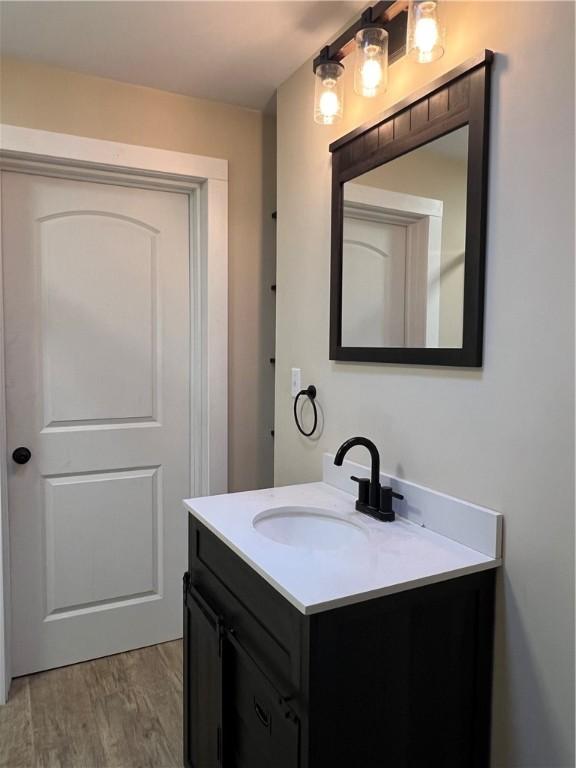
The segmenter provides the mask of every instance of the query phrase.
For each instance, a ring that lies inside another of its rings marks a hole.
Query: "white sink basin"
[[[295,507],[280,507],[264,510],[253,519],[253,526],[260,534],[274,541],[285,545],[312,550],[334,550],[351,547],[366,541],[368,534],[362,526],[321,508]]]

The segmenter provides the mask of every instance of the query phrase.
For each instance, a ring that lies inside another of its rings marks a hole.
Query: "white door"
[[[343,237],[342,318],[342,346],[360,347],[396,347],[405,345],[405,289],[407,230],[404,226],[345,213]]]
[[[7,422],[13,623],[13,675],[19,675],[169,640],[181,635],[181,579],[186,563],[186,519],[180,500],[190,494],[189,375],[189,199],[182,194],[5,172],[2,176],[2,214],[7,394]],[[9,457],[18,446],[30,449],[31,460],[19,465]]]
[[[442,200],[403,193],[377,187],[348,182],[344,186],[345,200],[343,234],[342,340],[344,346],[381,346],[440,347],[439,331],[442,237],[444,204]]]

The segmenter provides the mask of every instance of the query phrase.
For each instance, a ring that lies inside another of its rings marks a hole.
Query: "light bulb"
[[[324,122],[328,124],[333,122],[334,118],[338,111],[338,98],[335,92],[330,90],[326,90],[321,94],[319,106],[320,111],[324,119]]]
[[[355,64],[354,88],[357,93],[366,97],[372,97],[386,90],[387,82],[388,50],[388,34],[382,27],[372,26],[361,29],[355,36],[356,49]]]
[[[342,105],[343,101],[342,84],[340,78],[344,70],[343,66],[337,62],[325,61],[316,67],[316,76],[314,119],[318,124],[331,125],[342,117]]]
[[[417,21],[414,37],[415,46],[419,49],[421,61],[430,59],[431,54],[438,40],[439,34],[436,19],[423,17]]]
[[[408,11],[407,40],[407,50],[421,63],[428,63],[437,59],[443,55],[444,51],[443,39],[444,31],[440,24],[438,10],[438,0],[410,0]]]
[[[362,78],[362,87],[363,95],[368,96],[376,95],[375,94],[382,79],[382,68],[379,61],[372,59],[368,59],[363,63],[361,76]]]

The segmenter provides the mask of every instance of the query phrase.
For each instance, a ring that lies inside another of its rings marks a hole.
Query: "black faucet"
[[[378,449],[372,441],[364,437],[354,437],[345,441],[337,451],[334,461],[334,465],[341,466],[345,456],[350,449],[355,446],[363,446],[369,450],[371,457],[371,479],[352,477],[350,478],[359,484],[359,494],[355,506],[358,511],[385,522],[395,521],[395,514],[392,508],[392,498],[403,499],[403,496],[393,491],[390,486],[380,486],[380,459]]]

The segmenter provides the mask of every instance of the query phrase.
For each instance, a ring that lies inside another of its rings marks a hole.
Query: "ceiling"
[[[286,2],[264,1],[235,1],[141,2],[137,0],[117,2],[30,2],[20,0],[0,3],[0,49],[4,55],[22,57],[84,73],[257,109],[264,109],[278,86],[334,36],[366,3],[353,0],[311,2],[300,0]]]

